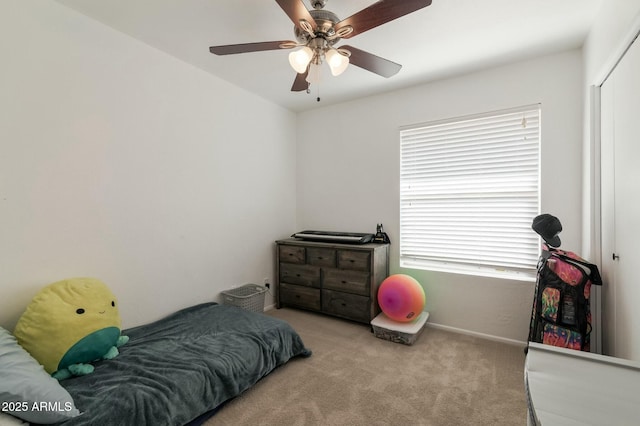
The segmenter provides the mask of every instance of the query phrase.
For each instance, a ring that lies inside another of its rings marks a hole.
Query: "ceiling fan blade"
[[[292,86],[291,91],[297,92],[301,91],[305,91],[309,88],[309,84],[306,80],[306,79],[308,72],[308,68],[304,73],[300,73],[296,74],[296,77]]]
[[[309,11],[301,0],[276,0],[276,1],[297,27],[304,30],[300,25],[300,20],[305,20],[315,29],[317,25],[314,19],[309,12]]]
[[[413,12],[428,6],[432,3],[432,0],[380,0],[370,6],[339,22],[334,26],[337,33],[341,27],[351,26],[353,31],[341,38],[350,38],[354,36]]]
[[[340,46],[340,49],[348,50],[351,54],[349,58],[349,63],[384,77],[388,78],[399,72],[402,67],[402,65],[350,46]]]
[[[294,48],[298,43],[287,40],[283,41],[276,41],[262,42],[238,44],[215,46],[211,46],[209,49],[211,53],[218,55],[225,55],[261,51]]]

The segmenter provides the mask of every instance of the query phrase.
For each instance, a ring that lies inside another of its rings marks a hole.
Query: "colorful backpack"
[[[591,316],[590,305],[591,285],[602,285],[600,274],[596,265],[588,262],[575,254],[555,248],[543,243],[543,251],[538,263],[538,271],[528,340],[535,342],[584,351],[590,351]]]

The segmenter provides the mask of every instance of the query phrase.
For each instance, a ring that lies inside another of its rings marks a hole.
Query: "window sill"
[[[466,265],[443,262],[438,262],[425,260],[411,259],[400,259],[400,267],[407,268],[425,270],[439,272],[451,273],[475,276],[494,278],[511,280],[529,282],[536,282],[536,270],[525,271],[521,271],[505,269],[500,269],[493,267],[484,267],[476,265]]]

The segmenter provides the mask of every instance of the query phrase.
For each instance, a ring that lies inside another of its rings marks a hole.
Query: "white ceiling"
[[[349,39],[347,44],[404,65],[399,73],[388,79],[351,65],[342,75],[333,78],[326,68],[323,82],[309,93],[290,91],[295,75],[288,63],[288,49],[223,56],[210,54],[208,46],[217,45],[280,40],[295,40],[292,22],[274,0],[56,0],[61,3],[171,55],[293,111],[301,111],[423,83],[500,64],[565,50],[581,46],[603,0],[433,0],[432,5]],[[372,4],[375,0],[328,0],[325,8],[333,12],[343,19]],[[315,102],[319,94],[322,102]],[[308,0],[303,1],[310,8]]]

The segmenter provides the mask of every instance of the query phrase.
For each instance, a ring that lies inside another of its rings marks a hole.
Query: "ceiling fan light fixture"
[[[293,69],[298,73],[304,73],[307,69],[307,67],[311,61],[313,57],[313,52],[310,47],[304,46],[301,50],[294,51],[289,54],[289,62]]]
[[[306,79],[307,82],[311,84],[318,84],[320,83],[322,79],[321,72],[321,65],[314,62],[312,62],[309,66],[309,70]]]
[[[345,71],[349,64],[349,57],[343,54],[335,48],[330,48],[325,54],[326,59],[329,66],[331,70],[332,76],[337,76],[341,74]]]

